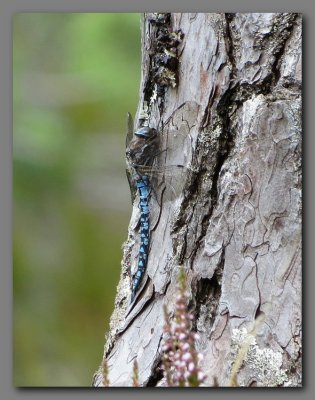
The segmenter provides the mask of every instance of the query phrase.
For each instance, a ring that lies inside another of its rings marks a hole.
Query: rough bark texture
[[[136,261],[139,241],[137,224],[138,210],[135,202],[124,253],[121,277],[104,354],[109,366],[109,379],[112,386],[132,386],[132,362],[136,357],[139,365],[139,378],[141,386],[161,386],[163,382],[159,368],[163,327],[163,303],[173,312],[178,265],[183,265],[186,271],[190,297],[189,306],[195,317],[194,329],[199,332],[198,350],[204,354],[202,367],[208,378],[206,384],[211,386],[215,376],[220,386],[229,385],[233,363],[256,321],[254,338],[237,376],[239,386],[299,386],[301,382],[301,16],[295,13],[269,14],[178,14],[145,15],[142,22],[143,46],[142,79],[138,112],[138,121],[149,117],[150,125],[162,129],[170,141],[174,133],[179,132],[187,138],[184,146],[172,155],[176,163],[185,161],[189,166],[182,195],[175,201],[161,201],[161,210],[151,234],[151,247],[147,270],[148,278],[134,307],[130,310],[130,269]],[[174,32],[172,48],[165,51],[164,43],[168,43],[167,32]],[[94,386],[103,386],[100,369],[94,377]],[[171,55],[168,60],[162,59],[169,51]]]

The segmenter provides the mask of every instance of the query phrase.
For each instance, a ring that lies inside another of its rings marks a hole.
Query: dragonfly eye
[[[145,127],[139,128],[135,133],[134,132],[135,136],[141,137],[147,139],[154,137],[156,134],[156,130],[153,128],[151,128],[147,126]]]

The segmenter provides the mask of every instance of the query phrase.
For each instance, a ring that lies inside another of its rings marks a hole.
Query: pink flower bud
[[[184,376],[187,381],[189,377],[190,378],[191,375],[187,370],[184,375]]]
[[[194,371],[195,367],[195,364],[192,362],[190,362],[188,366],[188,370],[191,372]]]
[[[188,352],[186,353],[182,356],[182,359],[185,361],[191,360],[192,357],[190,353]]]
[[[204,381],[206,377],[204,373],[201,371],[199,371],[198,374],[198,378],[199,382],[203,382]]]
[[[184,344],[183,342],[182,349],[184,351],[185,351],[189,350],[190,346],[189,347],[189,343],[185,342]]]
[[[181,361],[181,362],[180,366],[183,371],[185,370],[186,366],[186,365],[185,361]]]

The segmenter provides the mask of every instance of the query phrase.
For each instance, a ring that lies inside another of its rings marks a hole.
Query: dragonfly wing
[[[126,143],[126,147],[128,147],[131,140],[133,136],[134,125],[133,120],[133,119],[130,113],[128,111],[127,116],[127,128]]]
[[[190,168],[180,165],[170,165],[161,167],[153,166],[152,167],[146,166],[138,166],[137,171],[141,174],[149,176],[150,181],[152,184],[154,190],[155,190],[162,186],[163,187],[165,186],[166,191],[164,195],[165,199],[174,199],[180,195],[184,187],[187,177],[191,170]]]
[[[126,149],[128,148],[129,144],[133,137],[133,132],[134,126],[133,119],[130,113],[128,111],[127,116],[127,125],[126,144]],[[131,195],[132,204],[133,204],[136,196],[136,185],[134,179],[130,170],[127,165],[126,173],[129,184]]]
[[[133,205],[136,195],[137,191],[135,182],[129,169],[126,169],[126,173],[130,189],[131,195],[131,199]]]

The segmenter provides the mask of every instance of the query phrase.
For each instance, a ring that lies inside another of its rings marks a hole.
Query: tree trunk
[[[242,386],[301,386],[301,16],[295,13],[233,14],[175,14],[146,14],[142,21],[142,77],[136,127],[146,122],[167,135],[167,142],[162,142],[165,149],[178,133],[185,138],[182,148],[178,147],[172,154],[171,164],[187,164],[180,197],[168,201],[161,188],[157,193],[161,212],[151,226],[150,252],[144,282],[135,302],[130,306],[130,283],[139,250],[138,205],[135,200],[122,265],[122,271],[104,354],[108,364],[110,386],[132,386],[133,359],[138,359],[140,386],[162,386],[163,382],[160,367],[164,303],[173,313],[176,294],[176,281],[180,264],[185,268],[189,292],[189,307],[196,318],[193,327],[200,335],[196,348],[205,356],[201,366],[207,377],[206,385],[212,386],[215,378],[220,386],[229,386],[236,367],[237,383]],[[101,368],[95,375],[93,386],[104,386]],[[249,344],[243,356],[244,342]]]

